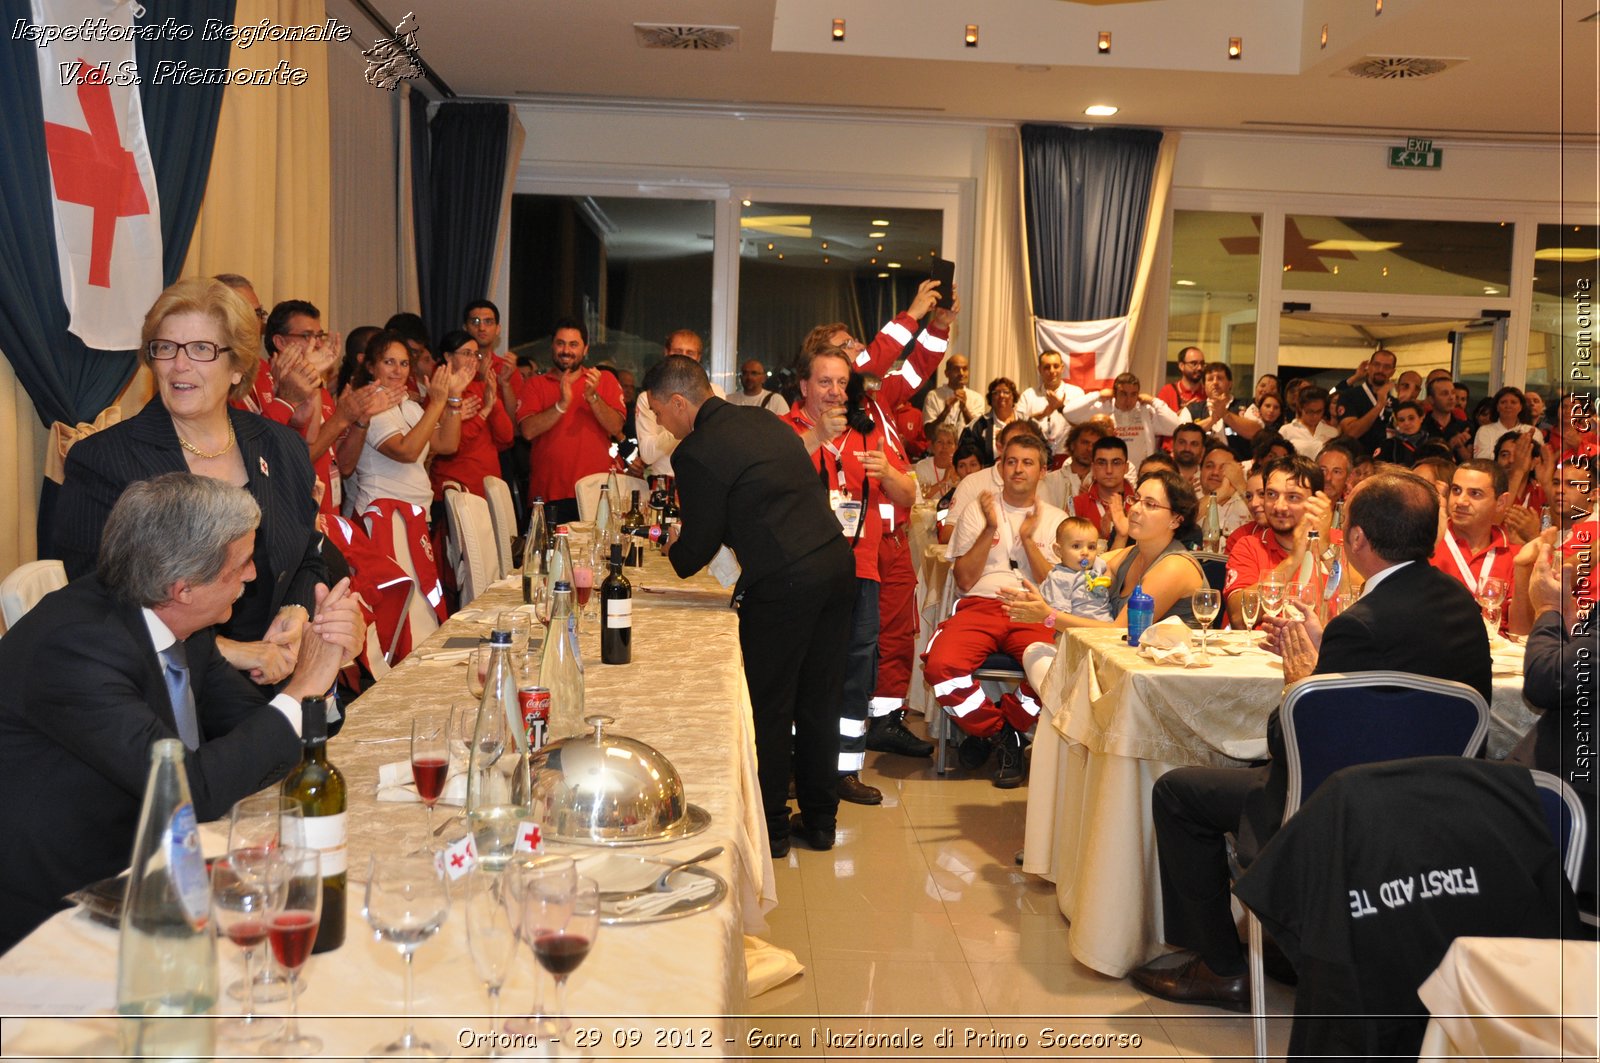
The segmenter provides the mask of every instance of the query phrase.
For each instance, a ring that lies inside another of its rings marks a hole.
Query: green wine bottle
[[[283,781],[283,794],[299,803],[303,811],[302,835],[299,844],[320,851],[323,876],[323,903],[321,919],[313,952],[320,953],[339,948],[345,938],[347,880],[347,798],[344,776],[327,759],[327,699],[322,696],[302,699],[302,760]]]

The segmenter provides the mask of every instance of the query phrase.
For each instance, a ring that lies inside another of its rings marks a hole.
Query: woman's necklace
[[[228,435],[226,444],[220,449],[214,452],[205,452],[178,434],[178,439],[183,449],[200,458],[208,460],[217,458],[227,453],[234,447],[236,439],[233,426],[230,418],[228,422]]]

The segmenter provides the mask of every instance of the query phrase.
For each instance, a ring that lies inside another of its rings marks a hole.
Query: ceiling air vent
[[[636,42],[640,47],[658,49],[714,50],[726,50],[736,48],[739,40],[739,26],[705,26],[634,23]]]
[[[1345,75],[1361,79],[1378,80],[1407,80],[1431,77],[1459,63],[1463,60],[1418,57],[1370,56],[1351,65],[1344,71]]]

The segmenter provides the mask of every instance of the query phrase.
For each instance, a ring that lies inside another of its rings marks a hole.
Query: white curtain
[[[1165,383],[1167,355],[1165,330],[1158,328],[1166,319],[1162,313],[1145,314],[1150,281],[1157,262],[1170,261],[1170,228],[1165,224],[1180,136],[1177,131],[1165,130],[1156,162],[1139,265],[1128,313],[1129,327],[1132,337],[1130,364],[1148,392],[1152,392]]]
[[[964,348],[971,362],[971,386],[982,393],[991,378],[1008,375],[1024,390],[1034,382],[1036,361],[1023,239],[1020,138],[1016,127],[989,130],[984,175],[979,191],[974,291],[963,293],[963,317],[966,321],[967,341]],[[963,351],[958,339],[952,350]]]
[[[402,84],[399,94],[397,119],[396,168],[399,178],[395,196],[395,209],[398,222],[398,278],[400,289],[400,309],[411,312],[419,312],[421,308],[419,270],[416,245],[415,217],[411,173],[411,139],[413,134],[411,118],[410,85]],[[427,137],[425,128],[416,135]]]
[[[0,508],[0,578],[19,565],[37,558],[36,523],[48,433],[8,361],[0,355],[0,495],[10,503]]]
[[[332,247],[333,265],[326,321],[343,333],[365,324],[380,326],[406,304],[401,279],[397,183],[400,170],[398,116],[402,94],[364,85],[365,62],[360,52],[360,41],[352,41],[328,46],[329,76],[337,83],[354,87],[329,94]]]

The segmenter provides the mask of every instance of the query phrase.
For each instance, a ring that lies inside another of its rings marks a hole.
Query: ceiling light
[[[1324,49],[1327,47],[1329,32],[1328,24],[1324,23],[1321,27],[1320,38],[1320,47]]]
[[[1501,294],[1499,289],[1491,286],[1485,286],[1483,289],[1483,294],[1488,295],[1496,295]]]
[[[766,246],[767,246],[767,250],[774,250],[775,246],[774,242],[768,242]]]
[[[875,247],[875,251],[882,252],[884,249],[884,245],[878,243]]]
[[[869,264],[873,265],[877,265],[878,258],[874,257],[869,260]]]
[[[832,39],[836,42],[842,42],[845,38],[845,20],[841,18],[832,19]]]
[[[1386,265],[1381,268],[1381,276],[1386,278],[1389,274],[1389,269]]]
[[[1097,46],[1098,53],[1104,55],[1110,53],[1111,49],[1112,35],[1110,31],[1100,31],[1098,35]]]
[[[869,238],[877,239],[878,238],[883,238],[887,235],[885,231],[874,230],[867,234]]]
[[[966,47],[971,48],[977,47],[979,38],[978,24],[967,24],[965,28],[964,40]]]
[[[875,227],[887,227],[892,223],[888,220],[882,219],[874,219],[869,223]]]
[[[831,257],[825,255],[823,259],[824,264],[831,264]]]
[[[1242,38],[1238,37],[1229,37],[1227,52],[1229,60],[1239,60],[1242,55]]]
[[[902,264],[898,262],[888,262],[886,264],[887,268],[892,269],[898,269],[902,267]]]
[[[1191,287],[1196,286],[1196,281],[1185,279],[1181,279],[1174,282],[1178,286]]]
[[[1376,252],[1388,251],[1402,246],[1402,242],[1347,239],[1327,239],[1310,244],[1310,250],[1323,251]]]
[[[748,199],[742,199],[742,206],[747,208],[752,206],[752,201]]]
[[[1380,16],[1383,12],[1383,0],[1374,0],[1374,11],[1375,17]]]
[[[1119,108],[1112,105],[1098,104],[1087,107],[1084,112],[1085,115],[1095,117],[1109,117],[1118,113]]]
[[[784,260],[784,256],[785,257],[783,253],[779,253],[777,256],[778,260]]]
[[[890,274],[886,272],[879,272],[876,276],[880,279],[888,279],[890,276]]]
[[[1536,250],[1534,256],[1535,260],[1571,263],[1591,262],[1600,259],[1600,248],[1553,247]]]
[[[823,250],[827,250],[829,247],[829,241],[823,240],[820,245]]]

